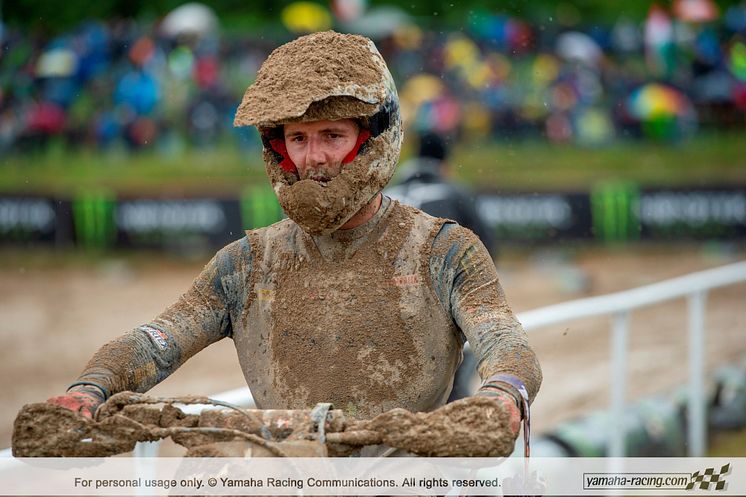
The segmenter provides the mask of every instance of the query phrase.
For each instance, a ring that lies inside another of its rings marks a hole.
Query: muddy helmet
[[[274,50],[260,68],[256,80],[247,90],[235,115],[234,126],[257,126],[262,137],[264,162],[269,179],[285,213],[310,234],[328,234],[338,229],[382,190],[392,177],[400,154],[402,134],[398,94],[385,62],[372,41],[362,36],[341,34],[329,31],[301,37]],[[299,179],[297,170],[287,154],[284,143],[283,125],[287,123],[354,118],[362,128],[354,151],[344,159],[341,173],[327,184]]]

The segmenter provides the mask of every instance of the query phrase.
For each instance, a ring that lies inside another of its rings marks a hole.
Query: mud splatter
[[[452,320],[444,313],[431,286],[426,262],[438,220],[418,214],[412,209],[391,201],[370,222],[353,230],[336,232],[325,237],[311,237],[289,222],[250,237],[254,253],[261,254],[260,270],[252,273],[251,289],[271,289],[272,301],[261,301],[261,295],[254,293],[246,307],[257,310],[252,317],[253,329],[247,325],[236,333],[237,346],[244,350],[262,350],[250,356],[240,356],[247,380],[260,407],[305,409],[319,402],[330,402],[350,416],[361,418],[370,417],[396,407],[427,412],[444,404],[458,360],[460,346]],[[295,240],[289,245],[276,242],[285,239]]]
[[[366,159],[385,157],[388,144],[382,139],[368,141],[368,148],[364,154],[342,168],[341,173],[326,184],[309,179],[289,182],[278,189],[277,193],[278,199],[284,211],[306,231],[312,234],[321,234],[329,231],[329,227],[337,227],[345,223],[351,217],[379,191],[385,186],[391,175],[379,168],[369,160],[362,160],[364,156]],[[283,171],[274,163],[267,162],[266,170],[271,182],[276,185],[286,180],[289,174]]]
[[[185,414],[171,403],[192,402],[194,398],[154,399],[126,392],[113,396],[98,412],[95,421],[60,407],[44,403],[25,405],[14,422],[13,453],[15,457],[103,457],[131,451],[137,441],[153,441],[168,437],[188,448],[188,456],[299,456],[312,457],[348,455],[355,447],[384,444],[418,455],[457,457],[462,456],[503,456],[511,453],[514,441],[507,426],[508,414],[503,411],[501,404],[488,398],[474,397],[460,400],[430,413],[411,413],[402,409],[395,409],[364,421],[347,421],[340,410],[330,411],[325,425],[326,439],[323,443],[312,421],[310,411],[289,411],[231,410],[205,411],[199,416]],[[165,405],[158,409],[152,406],[164,401]]]
[[[336,230],[369,202],[389,181],[397,164],[402,141],[401,124],[393,81],[384,61],[372,42],[363,36],[336,34],[330,31],[301,37],[276,49],[262,65],[254,84],[248,88],[235,116],[234,126],[256,125],[265,138],[278,132],[285,123],[354,118],[367,128],[369,119],[379,112],[387,99],[392,100],[387,106],[389,122],[364,144],[356,158],[343,169],[347,172],[326,185],[311,181],[298,181],[298,176],[279,169],[276,155],[265,142],[263,157],[271,183],[285,213],[307,232],[314,234],[328,234]]]
[[[391,260],[398,252],[412,226],[395,214],[393,219],[384,216],[373,236],[384,244],[378,251],[371,245],[360,247],[353,257],[326,262],[317,251],[310,250],[311,260],[289,271],[276,271],[277,290],[276,305],[284,310],[276,313],[271,338],[274,364],[279,375],[283,378],[284,388],[307,392],[304,398],[296,407],[305,407],[320,402],[330,402],[350,415],[368,415],[363,406],[376,406],[393,398],[395,390],[416,375],[421,366],[415,362],[417,356],[413,342],[398,312],[401,290],[394,285],[383,286],[376,283],[393,279],[395,269]],[[370,365],[381,364],[392,372],[383,382],[369,373]],[[360,311],[381,307],[390,310],[373,322],[369,319],[372,313]],[[354,273],[360,267],[374,269]],[[322,279],[315,277],[320,271],[326,275]],[[366,349],[371,353],[365,357],[359,357]],[[302,362],[306,364],[302,370],[296,366]],[[350,391],[350,385],[355,385],[355,391]]]
[[[348,95],[360,101],[376,104],[384,100],[385,94],[366,94],[366,89],[380,81],[386,65],[380,55],[372,49],[372,42],[363,36],[339,34],[329,31],[301,37],[274,50],[260,68],[255,82],[247,90],[237,111],[234,122],[236,126],[256,125],[261,126],[274,125],[303,116],[311,103],[323,100],[330,95]],[[349,108],[351,114],[338,117],[354,117],[371,114],[375,106],[362,114],[358,105]]]
[[[403,449],[418,455],[438,457],[494,457],[507,455],[512,452],[515,440],[508,429],[509,415],[497,401],[483,397],[471,397],[451,403],[431,413],[412,413],[403,409],[395,409],[352,427],[351,432],[363,430],[381,435],[380,442],[389,446]]]
[[[459,261],[458,267],[452,270],[463,273],[459,280],[462,284],[455,290],[456,298],[462,301],[462,328],[479,361],[478,370],[483,380],[497,373],[511,374],[522,379],[528,391],[529,398],[532,402],[539,389],[542,379],[541,368],[535,354],[529,345],[527,335],[508,304],[505,294],[500,284],[498,274],[489,254],[474,233],[463,227],[458,226],[449,232],[446,241],[439,241],[439,245],[466,247],[464,251],[455,255]]]

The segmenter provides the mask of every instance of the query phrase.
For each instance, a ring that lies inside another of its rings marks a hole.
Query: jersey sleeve
[[[440,301],[470,344],[477,359],[477,368],[482,381],[496,374],[509,374],[524,382],[531,402],[539,390],[542,379],[541,369],[537,358],[529,343],[525,332],[509,306],[499,280],[495,266],[485,247],[473,232],[455,223],[445,223],[435,238],[430,263],[430,274]]]
[[[232,310],[240,303],[236,300],[242,293],[240,287],[251,264],[251,254],[248,241],[244,238],[221,249],[203,269],[186,293],[153,320],[136,328],[109,342],[99,349],[87,364],[77,382],[88,383],[104,388],[111,394],[126,390],[144,393],[169,376],[188,359],[207,346],[232,335]]]

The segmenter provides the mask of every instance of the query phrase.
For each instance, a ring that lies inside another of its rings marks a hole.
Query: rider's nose
[[[306,162],[308,166],[316,166],[321,165],[326,163],[326,154],[322,146],[317,139],[312,138],[308,140],[308,145],[306,153]]]

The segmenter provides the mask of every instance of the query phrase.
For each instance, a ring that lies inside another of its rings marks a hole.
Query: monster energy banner
[[[201,251],[223,246],[243,236],[239,202],[234,200],[198,199],[135,199],[117,202],[114,218],[118,244],[127,247],[149,247],[180,251]]]
[[[70,202],[36,197],[5,197],[0,199],[0,241],[12,243],[27,243],[31,242],[52,243],[63,245],[72,243],[72,222]]]
[[[641,189],[632,182],[612,182],[599,185],[588,194],[574,193],[507,193],[503,194],[487,193],[479,195],[477,202],[478,211],[500,241],[543,241],[557,239],[580,239],[591,238],[607,242],[646,240],[674,241],[681,240],[737,239],[746,237],[746,188],[678,189]]]
[[[598,185],[589,193],[484,193],[477,196],[477,209],[500,241],[538,242],[562,239],[582,239],[606,242],[628,242],[638,240],[722,240],[746,238],[746,188],[674,189],[641,189],[633,183],[615,182]],[[118,199],[109,191],[86,191],[68,200],[16,196],[0,197],[0,243],[74,243],[82,247],[105,248],[114,246],[154,248],[181,251],[211,251],[243,236],[243,230],[267,226],[281,219],[283,214],[271,189],[267,187],[251,187],[238,199],[195,198],[191,199]]]
[[[694,239],[716,239],[743,238],[746,234],[746,189],[737,190],[727,189],[704,190],[649,191],[641,193],[639,201],[639,214],[640,230],[642,238],[669,239],[689,238]]]
[[[246,190],[240,199],[143,199],[121,200],[116,203],[116,209],[112,216],[117,235],[117,243],[121,246],[162,248],[177,251],[205,251],[217,249],[245,235],[243,230],[264,227],[279,221],[282,217],[282,211],[270,187],[253,187]]]
[[[678,189],[640,189],[629,183],[614,183],[599,186],[591,192],[592,217],[594,234],[597,239],[608,241],[626,241],[638,239],[659,240],[683,240],[733,239],[746,237],[746,188]]]
[[[512,194],[482,194],[477,199],[477,210],[488,225],[492,227],[498,240],[538,241],[562,238],[587,238],[591,236],[591,222],[588,194],[557,194],[535,193]]]

